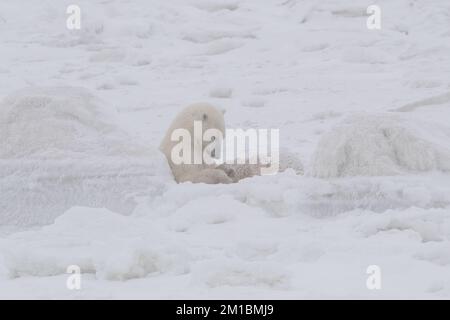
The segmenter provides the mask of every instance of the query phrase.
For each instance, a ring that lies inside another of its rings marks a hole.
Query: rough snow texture
[[[393,175],[411,172],[420,172],[437,170],[446,172],[450,171],[450,135],[444,136],[443,143],[435,143],[420,135],[422,129],[427,128],[425,123],[414,126],[397,115],[368,113],[363,115],[353,116],[323,135],[314,154],[312,162],[312,175],[320,177],[365,176],[376,176]],[[439,133],[439,131],[428,124],[429,129]]]
[[[75,1],[82,9],[82,30],[66,30],[66,9],[73,1],[37,0],[0,1],[0,98],[15,95],[21,99],[1,105],[0,172],[0,298],[188,298],[295,298],[450,298],[450,179],[446,157],[450,132],[450,5],[448,0],[376,0],[382,11],[381,31],[366,29],[367,8],[372,2],[344,0],[193,0]],[[165,159],[154,154],[169,125],[182,106],[202,100],[226,109],[227,128],[280,128],[281,145],[303,164],[305,175],[289,170],[273,176],[256,176],[228,185],[175,184]],[[67,266],[77,264],[82,270],[82,290],[67,290]],[[367,266],[378,265],[382,273],[382,290],[367,290]],[[29,103],[17,89],[35,87],[65,87],[37,94],[27,89],[26,96],[35,96]],[[22,226],[22,232],[5,222],[36,224],[33,228]],[[67,87],[85,87],[86,91]]]
[[[158,151],[138,144],[115,124],[114,119],[115,112],[103,104],[85,89],[65,87],[43,88],[38,87],[18,91],[5,98],[0,106],[0,164],[0,179],[2,179],[2,192],[0,196],[0,223],[21,226],[40,225],[53,222],[53,219],[73,205],[82,205],[96,207],[108,207],[122,213],[131,213],[136,204],[134,197],[140,193],[150,192],[158,187],[158,180],[161,187],[168,174],[164,159]]]

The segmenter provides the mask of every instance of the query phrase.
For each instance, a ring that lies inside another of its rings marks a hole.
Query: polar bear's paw
[[[234,182],[223,170],[217,169],[204,169],[204,170],[187,173],[181,176],[178,181],[180,183],[189,181],[193,183],[219,184],[226,184]]]

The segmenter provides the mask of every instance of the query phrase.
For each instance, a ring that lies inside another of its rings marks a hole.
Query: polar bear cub
[[[211,184],[224,183],[230,183],[234,181],[222,170],[218,169],[216,165],[205,160],[205,154],[211,158],[218,158],[218,154],[225,132],[225,126],[223,112],[209,104],[205,103],[197,103],[189,106],[182,110],[176,117],[171,124],[164,137],[160,146],[160,150],[165,154],[174,177],[178,183],[183,182],[190,181],[194,183],[207,183]],[[216,132],[217,134],[208,134],[208,132]]]

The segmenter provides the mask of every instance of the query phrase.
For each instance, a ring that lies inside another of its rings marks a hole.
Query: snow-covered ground
[[[446,0],[264,0],[117,0],[103,1],[4,0],[0,2],[0,264],[0,298],[262,298],[266,299],[335,298],[450,298],[450,3]],[[259,176],[228,185],[175,184],[158,146],[168,126],[182,106],[204,100],[226,109],[225,120],[228,128],[279,128],[282,147],[298,155],[305,172],[299,175],[291,170],[272,176]],[[66,29],[66,7],[76,3],[81,9],[81,30]],[[82,273],[81,290],[69,290],[66,285],[69,265],[78,265]],[[381,30],[369,30],[366,26],[368,5],[381,7]],[[369,290],[367,268],[376,265],[381,272],[381,290]]]

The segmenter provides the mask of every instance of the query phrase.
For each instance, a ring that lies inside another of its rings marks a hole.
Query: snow
[[[161,188],[170,174],[166,161],[156,149],[147,148],[137,143],[115,124],[116,112],[95,99],[86,89],[78,88],[54,87],[24,89],[7,96],[1,104],[0,129],[1,140],[0,145],[1,168],[0,175],[5,192],[1,194],[0,224],[11,224],[23,227],[50,223],[60,214],[74,205],[105,206],[130,215],[138,193],[146,194],[153,189]]]
[[[401,298],[450,299],[450,128],[448,122],[450,115],[450,6],[447,0],[378,0],[382,15],[381,30],[366,29],[366,8],[373,3],[364,1],[200,0],[76,1],[82,11],[81,31],[66,29],[66,9],[73,1],[13,1],[0,3],[0,257],[0,298],[49,298],[82,299],[147,298],[160,299],[231,298],[272,299],[329,298],[396,299]],[[172,119],[186,105],[204,100],[224,109],[227,128],[280,128],[280,142],[288,169],[272,176],[257,176],[228,185],[176,184],[158,147]],[[382,290],[368,290],[366,269],[373,264],[381,267]],[[66,286],[69,265],[78,265],[82,272],[82,290],[69,290]]]
[[[312,165],[312,174],[319,177],[364,176],[393,175],[408,171],[414,172],[438,170],[446,172],[450,171],[450,149],[448,143],[450,136],[443,130],[439,131],[430,124],[416,124],[417,130],[412,124],[396,115],[367,113],[362,115],[353,116],[341,125],[324,134],[317,146]],[[420,132],[421,128],[427,128],[426,134],[437,137],[442,136],[442,143],[438,144],[416,135],[416,131]]]

